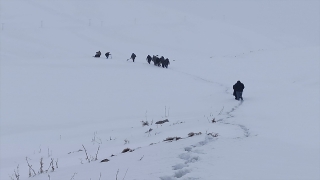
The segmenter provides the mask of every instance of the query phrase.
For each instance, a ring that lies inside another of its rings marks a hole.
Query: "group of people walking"
[[[131,59],[132,59],[134,63],[136,56],[134,53],[132,53],[130,58],[128,59],[127,60],[127,61]],[[99,58],[100,58],[101,54],[101,51],[97,51],[94,57]],[[105,55],[107,60],[110,56],[112,59],[112,56],[110,52],[106,52]]]
[[[151,60],[153,62],[155,66],[161,67],[162,66],[164,68],[168,68],[168,66],[170,63],[169,59],[168,58],[164,58],[162,55],[159,59],[158,55],[153,55],[152,58],[149,54],[146,59],[149,64],[151,63]]]
[[[159,67],[168,68],[168,66],[170,63],[169,59],[162,56],[159,59],[158,55],[153,55],[152,58],[149,54],[146,58],[147,61],[150,65],[151,61],[152,61],[154,65]],[[237,100],[243,100],[242,94],[245,87],[243,83],[241,81],[237,81],[236,84],[233,85],[233,91],[234,89],[233,96],[235,96],[236,101]],[[132,53],[131,56],[127,61],[131,59],[134,63],[136,57],[135,53]],[[101,52],[99,51],[97,51],[94,57],[99,57],[101,56]],[[107,59],[111,56],[110,52],[106,52],[105,55]]]
[[[111,52],[106,52],[105,55],[107,59],[110,57],[112,58],[111,54],[109,53]],[[96,53],[94,57],[100,57],[101,55],[101,51],[100,51],[96,52]]]
[[[154,65],[160,67],[162,66],[164,68],[168,68],[168,66],[170,63],[170,62],[168,58],[164,58],[164,56],[158,57],[158,55],[153,55],[152,58],[149,54],[146,59],[149,64],[152,62],[150,61],[152,61]],[[129,61],[130,59],[134,62],[136,57],[137,57],[135,53],[132,53],[129,59],[126,60]],[[94,57],[99,58],[100,58],[101,55],[101,51],[97,51]],[[106,52],[105,55],[108,60],[109,57],[113,58],[112,57],[110,52]]]

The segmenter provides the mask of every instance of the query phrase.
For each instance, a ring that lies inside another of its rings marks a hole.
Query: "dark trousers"
[[[244,92],[236,91],[236,98],[235,96],[236,100],[241,100],[239,99],[243,100],[242,93]]]

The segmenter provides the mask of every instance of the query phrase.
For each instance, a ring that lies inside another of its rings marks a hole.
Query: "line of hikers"
[[[146,59],[149,64],[150,64],[152,60],[154,64],[154,65],[159,67],[162,66],[164,68],[168,68],[168,66],[170,63],[169,59],[168,58],[164,58],[162,55],[159,59],[158,55],[153,55],[152,58],[149,54]]]
[[[159,59],[158,55],[153,55],[152,58],[149,54],[146,59],[149,64],[151,63],[151,61],[153,62],[155,66],[161,67],[162,66],[164,68],[168,68],[168,66],[170,63],[169,59],[162,56]],[[237,100],[243,100],[242,94],[245,87],[243,83],[239,81],[237,81],[236,84],[233,85],[233,91],[234,89],[233,96],[235,96],[236,101]],[[131,56],[127,61],[131,59],[132,59],[134,63],[134,61],[136,57],[137,56],[133,53],[132,52]],[[101,56],[101,52],[99,50],[94,57],[99,57]],[[106,52],[105,55],[107,59],[111,56],[110,52]]]
[[[101,55],[101,51],[100,51],[96,52],[96,53],[94,57],[100,57]],[[105,53],[106,58],[108,59],[110,55],[111,59],[112,57],[111,55],[110,52],[106,52],[108,53]]]
[[[101,54],[101,51],[97,51],[94,57],[100,58]],[[106,52],[105,55],[108,60],[109,56],[110,56],[112,60],[112,56],[110,52]],[[133,63],[134,61],[136,57],[136,56],[133,52],[130,58],[131,59],[133,60]],[[127,61],[129,60],[128,58]]]
[[[149,54],[146,59],[149,64],[151,63],[151,60],[153,62],[155,66],[161,67],[162,66],[164,68],[168,68],[168,66],[170,63],[169,59],[162,56],[159,59],[158,55],[153,55],[152,58]],[[131,59],[132,59],[133,63],[135,61],[136,55],[135,53],[132,53],[130,58],[128,59],[127,60],[127,61]],[[101,55],[101,51],[97,51],[94,57],[95,57],[99,58]],[[109,57],[113,58],[112,57],[110,52],[106,52],[108,53],[105,53],[106,58],[108,59]]]
[[[100,58],[101,54],[101,51],[97,51],[94,57]],[[110,52],[106,52],[105,55],[108,60],[109,56],[110,56],[112,60],[112,56]],[[130,58],[131,59],[133,60],[133,63],[134,61],[136,57],[136,56],[133,52]],[[129,60],[128,58],[127,61]]]

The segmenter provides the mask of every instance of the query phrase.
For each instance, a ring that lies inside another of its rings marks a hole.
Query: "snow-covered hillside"
[[[0,5],[0,144],[0,179],[14,179],[55,180],[68,179],[81,180],[124,179],[128,180],[223,179],[306,179],[315,180],[320,178],[320,16],[320,0],[276,1],[209,1],[177,0],[173,1],[147,0],[76,0],[57,1],[51,0],[1,0]],[[148,64],[145,59],[148,54],[168,57],[171,63],[168,69]],[[232,85],[239,79],[245,84],[243,103],[234,99]],[[91,57],[99,50],[103,53],[110,51],[112,55],[111,59]],[[127,61],[133,51],[137,56],[136,62]],[[166,119],[170,121],[162,124],[155,123]],[[127,147],[133,152],[121,153]],[[146,127],[141,122],[149,122]],[[175,138],[172,142],[166,138]]]

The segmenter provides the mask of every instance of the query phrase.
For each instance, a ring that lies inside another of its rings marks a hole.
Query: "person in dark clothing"
[[[153,55],[152,60],[154,64],[155,65],[157,57],[158,56]]]
[[[94,57],[100,57],[101,56],[101,52],[100,51],[96,52],[96,53]]]
[[[150,63],[152,59],[152,58],[149,54],[146,59],[149,64],[150,64]]]
[[[105,53],[106,58],[108,59],[111,54],[109,53],[111,52],[106,52],[108,53]]]
[[[164,66],[162,64],[164,61],[164,57],[162,56],[161,55],[158,65],[160,68],[161,64],[164,69]]]
[[[164,69],[165,67],[165,59],[161,60],[161,65]]]
[[[163,63],[163,66],[167,68],[168,68],[168,66],[170,63],[169,59],[167,58],[166,58]]]
[[[157,54],[156,59],[154,63],[155,66],[160,66],[160,58],[158,56]]]
[[[236,91],[234,89],[233,93],[233,97],[234,95],[235,99],[237,99],[236,96]]]
[[[234,93],[236,101],[237,100],[241,100],[239,99],[243,100],[242,93],[243,93],[243,89],[245,88],[244,84],[239,81],[237,81],[237,83],[233,85]]]
[[[136,57],[136,56],[133,52],[130,59],[134,60],[133,61],[134,63],[134,61]]]

